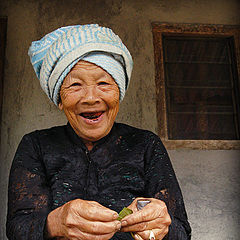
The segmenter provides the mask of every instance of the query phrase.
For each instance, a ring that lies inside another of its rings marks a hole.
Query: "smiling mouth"
[[[88,113],[89,112],[83,113],[82,113],[79,115],[87,119],[93,120],[97,120],[103,113],[104,112],[90,112]]]

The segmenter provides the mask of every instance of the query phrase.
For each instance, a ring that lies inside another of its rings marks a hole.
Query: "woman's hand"
[[[153,198],[144,199],[152,201],[143,208],[143,209],[138,211],[137,206],[137,200],[145,198],[136,198],[128,207],[134,212],[122,219],[122,226],[121,231],[126,232],[133,232],[134,236],[134,239],[139,240],[145,239],[149,239],[150,233],[150,229],[154,234],[156,239],[163,239],[168,232],[168,228],[171,223],[171,219],[168,213],[167,207],[163,201]]]
[[[51,212],[48,216],[47,221],[47,237],[51,238],[56,237],[63,237],[63,239],[79,240],[90,240],[94,239],[99,240],[106,240],[111,238],[121,227],[120,221],[116,220],[118,216],[117,212],[111,210],[105,207],[94,201],[89,201],[77,199],[67,203]]]

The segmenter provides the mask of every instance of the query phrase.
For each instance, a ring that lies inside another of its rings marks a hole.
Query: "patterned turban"
[[[111,29],[94,24],[87,25],[81,25],[62,27],[48,34],[38,41],[32,42],[28,52],[32,64],[36,74],[40,81],[41,87],[50,99],[57,105],[58,105],[60,97],[59,96],[60,89],[64,79],[70,71],[79,60],[83,60],[94,63],[99,66],[110,74],[118,85],[120,93],[120,102],[124,97],[125,93],[129,85],[129,83],[133,66],[133,61],[131,55],[126,47],[121,40]]]

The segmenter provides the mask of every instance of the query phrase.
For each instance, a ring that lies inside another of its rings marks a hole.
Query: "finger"
[[[83,221],[79,221],[79,223],[77,226],[77,228],[86,233],[97,234],[105,234],[113,232],[119,231],[121,227],[121,222],[119,221],[105,222],[91,221],[85,220],[81,220]]]
[[[139,223],[124,227],[121,228],[121,231],[124,232],[135,232],[149,230],[157,228],[162,228],[164,227],[166,223],[162,221],[164,220],[160,218],[157,218],[151,221],[145,222],[143,222]],[[168,226],[168,223],[167,224]]]
[[[161,216],[165,217],[165,215],[168,215],[167,207],[166,207],[165,203],[159,200],[155,199],[157,201],[153,201],[147,205],[141,210],[133,213],[133,214],[126,216],[122,221],[122,227],[123,227],[135,224],[137,223],[150,221],[155,219]]]
[[[87,203],[90,205],[89,208],[85,208],[84,211],[85,209],[84,213],[86,214],[85,217],[86,219],[93,220],[103,221],[104,222],[116,220],[118,217],[118,213],[104,206],[103,206],[97,202],[93,201]],[[97,213],[97,217],[96,215]]]
[[[158,215],[157,211],[154,211],[154,208],[150,208],[146,209],[143,209],[139,211],[129,215],[122,219],[122,227],[129,226],[139,223],[145,222],[153,220],[157,218],[159,214]]]
[[[86,233],[81,231],[77,228],[69,228],[66,234],[67,238],[65,239],[77,240],[81,239],[82,240],[90,240],[94,239],[99,240],[105,240],[109,239],[113,236],[115,232],[104,234],[98,234],[98,235],[90,233]]]
[[[134,239],[137,240],[145,240],[143,239],[142,238],[139,234],[136,233],[134,234],[133,235]]]
[[[85,219],[91,220],[94,221],[101,221],[106,222],[116,220],[118,216],[118,213],[99,204],[99,203],[92,201],[87,201],[81,200],[75,207],[76,214],[79,215]]]
[[[81,235],[82,236],[78,239],[93,240],[93,239],[96,240],[107,240],[111,238],[112,238],[112,236],[116,233],[114,232],[106,234],[98,235],[97,235],[86,233],[83,232]]]
[[[138,236],[139,236],[143,239],[146,240],[144,239],[148,240],[150,236],[150,232],[151,234],[150,230],[146,230],[147,231],[137,232]],[[156,230],[151,230],[153,232],[155,239],[157,239],[156,232]]]
[[[117,220],[107,222],[95,221],[90,220],[86,219],[79,215],[71,215],[66,218],[65,223],[66,228],[76,228],[83,232],[85,232],[95,234],[104,234],[118,231],[121,227],[121,222]]]
[[[159,217],[150,221],[138,223],[132,225],[128,225],[124,227],[122,225],[121,231],[126,232],[135,232],[140,231],[149,230],[157,228],[163,228],[165,225],[168,226],[171,224],[171,218],[169,214],[167,212],[163,217]]]
[[[165,226],[163,227],[165,228],[157,229],[148,230],[144,231],[135,233],[137,234],[143,239],[149,239],[151,231],[152,231],[155,237],[155,239],[161,240],[167,235],[169,228]]]

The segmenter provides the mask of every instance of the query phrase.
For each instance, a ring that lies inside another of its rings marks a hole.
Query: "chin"
[[[88,139],[86,140],[94,142],[99,140],[104,137],[110,132],[111,128],[107,129],[105,129],[101,131],[91,130],[93,131],[88,131],[85,136],[87,137],[84,139]],[[91,132],[93,133],[90,133]]]
[[[89,135],[84,138],[88,141],[94,142],[99,140],[107,135],[107,133],[105,134],[101,134],[97,135],[99,134]]]

